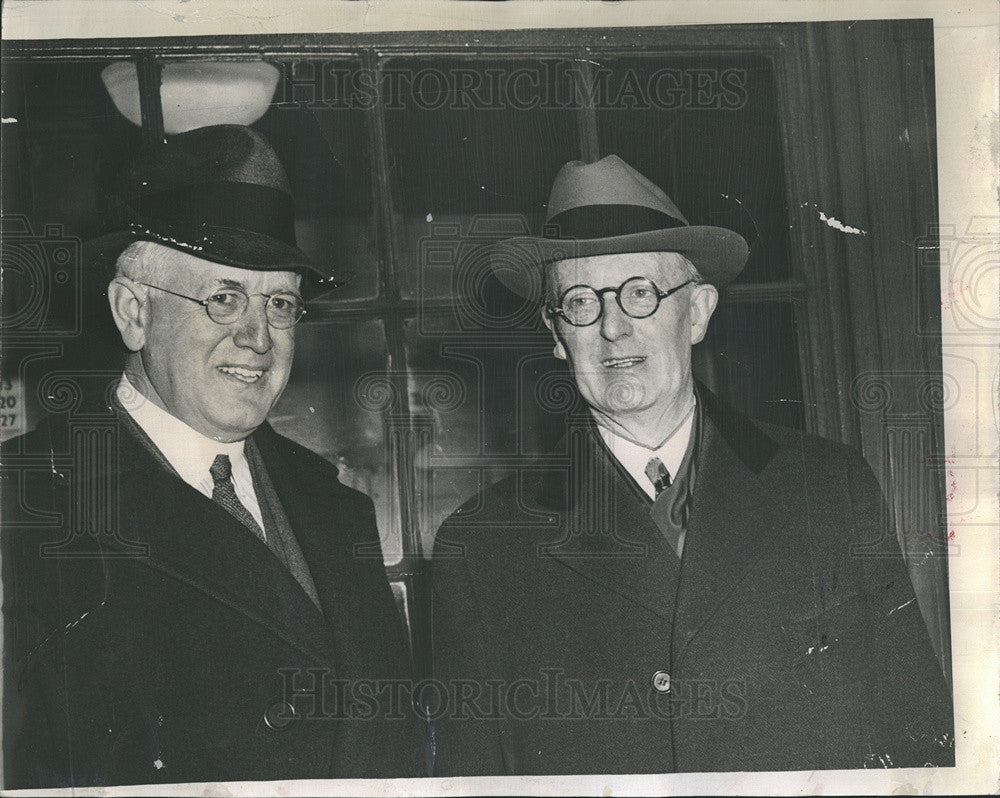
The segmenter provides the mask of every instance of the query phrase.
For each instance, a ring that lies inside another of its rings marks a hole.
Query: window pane
[[[790,302],[764,302],[749,304],[721,304],[713,316],[706,339],[693,351],[693,363],[696,375],[724,399],[755,419],[805,430],[805,418],[799,361],[798,325],[794,305]]]
[[[99,76],[108,61],[4,62],[2,73],[2,139],[3,287],[0,314],[3,344],[0,360],[19,409],[14,432],[29,430],[45,412],[38,398],[39,380],[58,370],[116,372],[123,366],[123,349],[104,294],[112,269],[83,260],[82,242],[102,231],[106,185],[140,145],[140,131],[116,111]],[[52,348],[52,355],[37,361],[39,345]]]
[[[271,107],[255,126],[271,142],[287,170],[296,204],[296,236],[302,249],[320,262],[333,264],[338,273],[349,277],[349,283],[324,297],[328,299],[352,299],[374,296],[379,282],[371,178],[372,148],[366,125],[364,102],[344,94],[345,88],[358,82],[360,63],[348,61],[304,61],[274,62],[281,74]]]
[[[740,282],[771,281],[790,278],[787,204],[779,118],[772,64],[766,57],[709,55],[681,56],[604,57],[594,52],[593,92],[602,154],[617,154],[667,192],[691,224],[712,224],[735,229],[751,244],[751,255]]]
[[[5,62],[2,75],[4,118],[17,120],[3,125],[3,215],[26,213],[33,227],[41,229],[46,224],[63,224],[65,233],[86,238],[100,231],[104,187],[140,145],[140,131],[116,111],[99,76],[101,71],[110,61],[27,62]]]
[[[387,564],[396,564],[401,558],[401,530],[395,474],[389,462],[390,442],[379,404],[372,400],[387,368],[385,336],[381,321],[342,323],[303,323],[296,327],[296,352],[292,371],[286,390],[268,418],[276,430],[321,455],[339,467],[341,482],[367,494],[374,500],[384,556]],[[371,388],[372,379],[378,384]]]
[[[418,488],[420,528],[425,552],[430,552],[434,533],[445,517],[484,486],[496,482],[540,454],[551,450],[563,434],[563,417],[573,394],[564,365],[552,356],[552,339],[546,334],[490,333],[484,326],[477,334],[452,322],[449,331],[443,331],[446,323],[440,320],[428,331],[414,318],[405,324],[411,412],[420,438],[415,464]]]
[[[441,57],[419,59],[395,58],[385,61],[386,120],[392,180],[404,241],[399,283],[404,296],[441,297],[454,293],[453,271],[435,265],[426,269],[420,255],[420,239],[451,226],[454,241],[476,239],[490,234],[473,220],[484,214],[511,216],[506,232],[539,231],[552,181],[562,164],[579,157],[577,123],[568,68],[572,61],[547,59],[517,60],[509,59],[475,60]]]

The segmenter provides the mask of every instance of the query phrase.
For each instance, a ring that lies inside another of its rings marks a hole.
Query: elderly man
[[[558,456],[488,488],[445,521],[435,541],[432,651],[440,698],[433,708],[438,774],[526,774],[778,770],[953,764],[952,706],[894,536],[881,534],[882,501],[875,477],[860,456],[839,444],[752,421],[719,400],[691,377],[691,347],[703,339],[722,287],[740,272],[748,252],[743,238],[726,229],[690,226],[665,193],[614,155],[593,164],[569,163],[557,177],[549,200],[547,237],[507,240],[493,251],[497,277],[526,298],[544,292],[543,320],[554,336],[555,356],[567,362],[587,411],[571,422]]]
[[[382,681],[408,678],[410,654],[379,554],[373,504],[368,497],[339,483],[333,465],[273,431],[265,420],[287,383],[292,363],[295,327],[304,312],[299,284],[306,269],[330,277],[294,246],[292,201],[281,165],[265,141],[248,127],[216,126],[181,134],[143,154],[122,187],[130,225],[96,242],[94,252],[120,253],[107,298],[127,352],[124,373],[84,418],[114,439],[106,462],[77,455],[73,469],[22,467],[7,474],[4,499],[5,719],[4,738],[7,787],[50,787],[166,782],[421,775],[423,745],[412,715],[369,699],[363,714],[353,711],[358,685],[375,697]],[[6,449],[6,465],[59,458],[81,440],[66,418],[53,417]],[[99,518],[111,519],[107,528],[91,528]]]

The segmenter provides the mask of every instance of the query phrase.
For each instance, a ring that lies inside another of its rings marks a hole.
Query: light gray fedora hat
[[[546,222],[541,236],[523,236],[506,239],[494,245],[490,253],[490,265],[496,276],[505,286],[521,296],[534,299],[541,296],[542,275],[545,265],[558,260],[596,255],[662,251],[677,252],[692,262],[706,281],[720,287],[734,279],[744,267],[749,253],[746,241],[734,231],[716,226],[692,226],[663,191],[615,154],[593,163],[574,161],[565,164],[556,177],[549,197]]]

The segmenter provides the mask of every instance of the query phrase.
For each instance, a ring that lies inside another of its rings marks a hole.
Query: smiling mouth
[[[632,367],[641,364],[647,359],[642,356],[631,357],[608,358],[601,361],[602,365],[607,368],[623,369]]]
[[[252,384],[258,381],[262,377],[266,370],[264,369],[255,369],[238,366],[219,366],[218,370],[246,384]]]

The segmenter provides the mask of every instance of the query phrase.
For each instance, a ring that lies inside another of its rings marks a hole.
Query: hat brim
[[[212,262],[257,271],[292,271],[317,277],[324,282],[337,280],[337,276],[332,269],[317,264],[298,248],[270,236],[242,229],[205,225],[194,231],[135,229],[116,230],[91,239],[84,244],[84,257],[92,267],[112,269],[120,253],[134,241],[152,241]]]
[[[541,299],[544,265],[560,260],[599,255],[662,251],[677,252],[692,262],[706,281],[720,288],[732,281],[744,268],[749,252],[748,244],[739,234],[729,229],[711,226],[684,226],[618,236],[594,239],[559,239],[524,236],[502,240],[491,248],[490,265],[497,279],[510,290],[523,297],[535,300]]]

